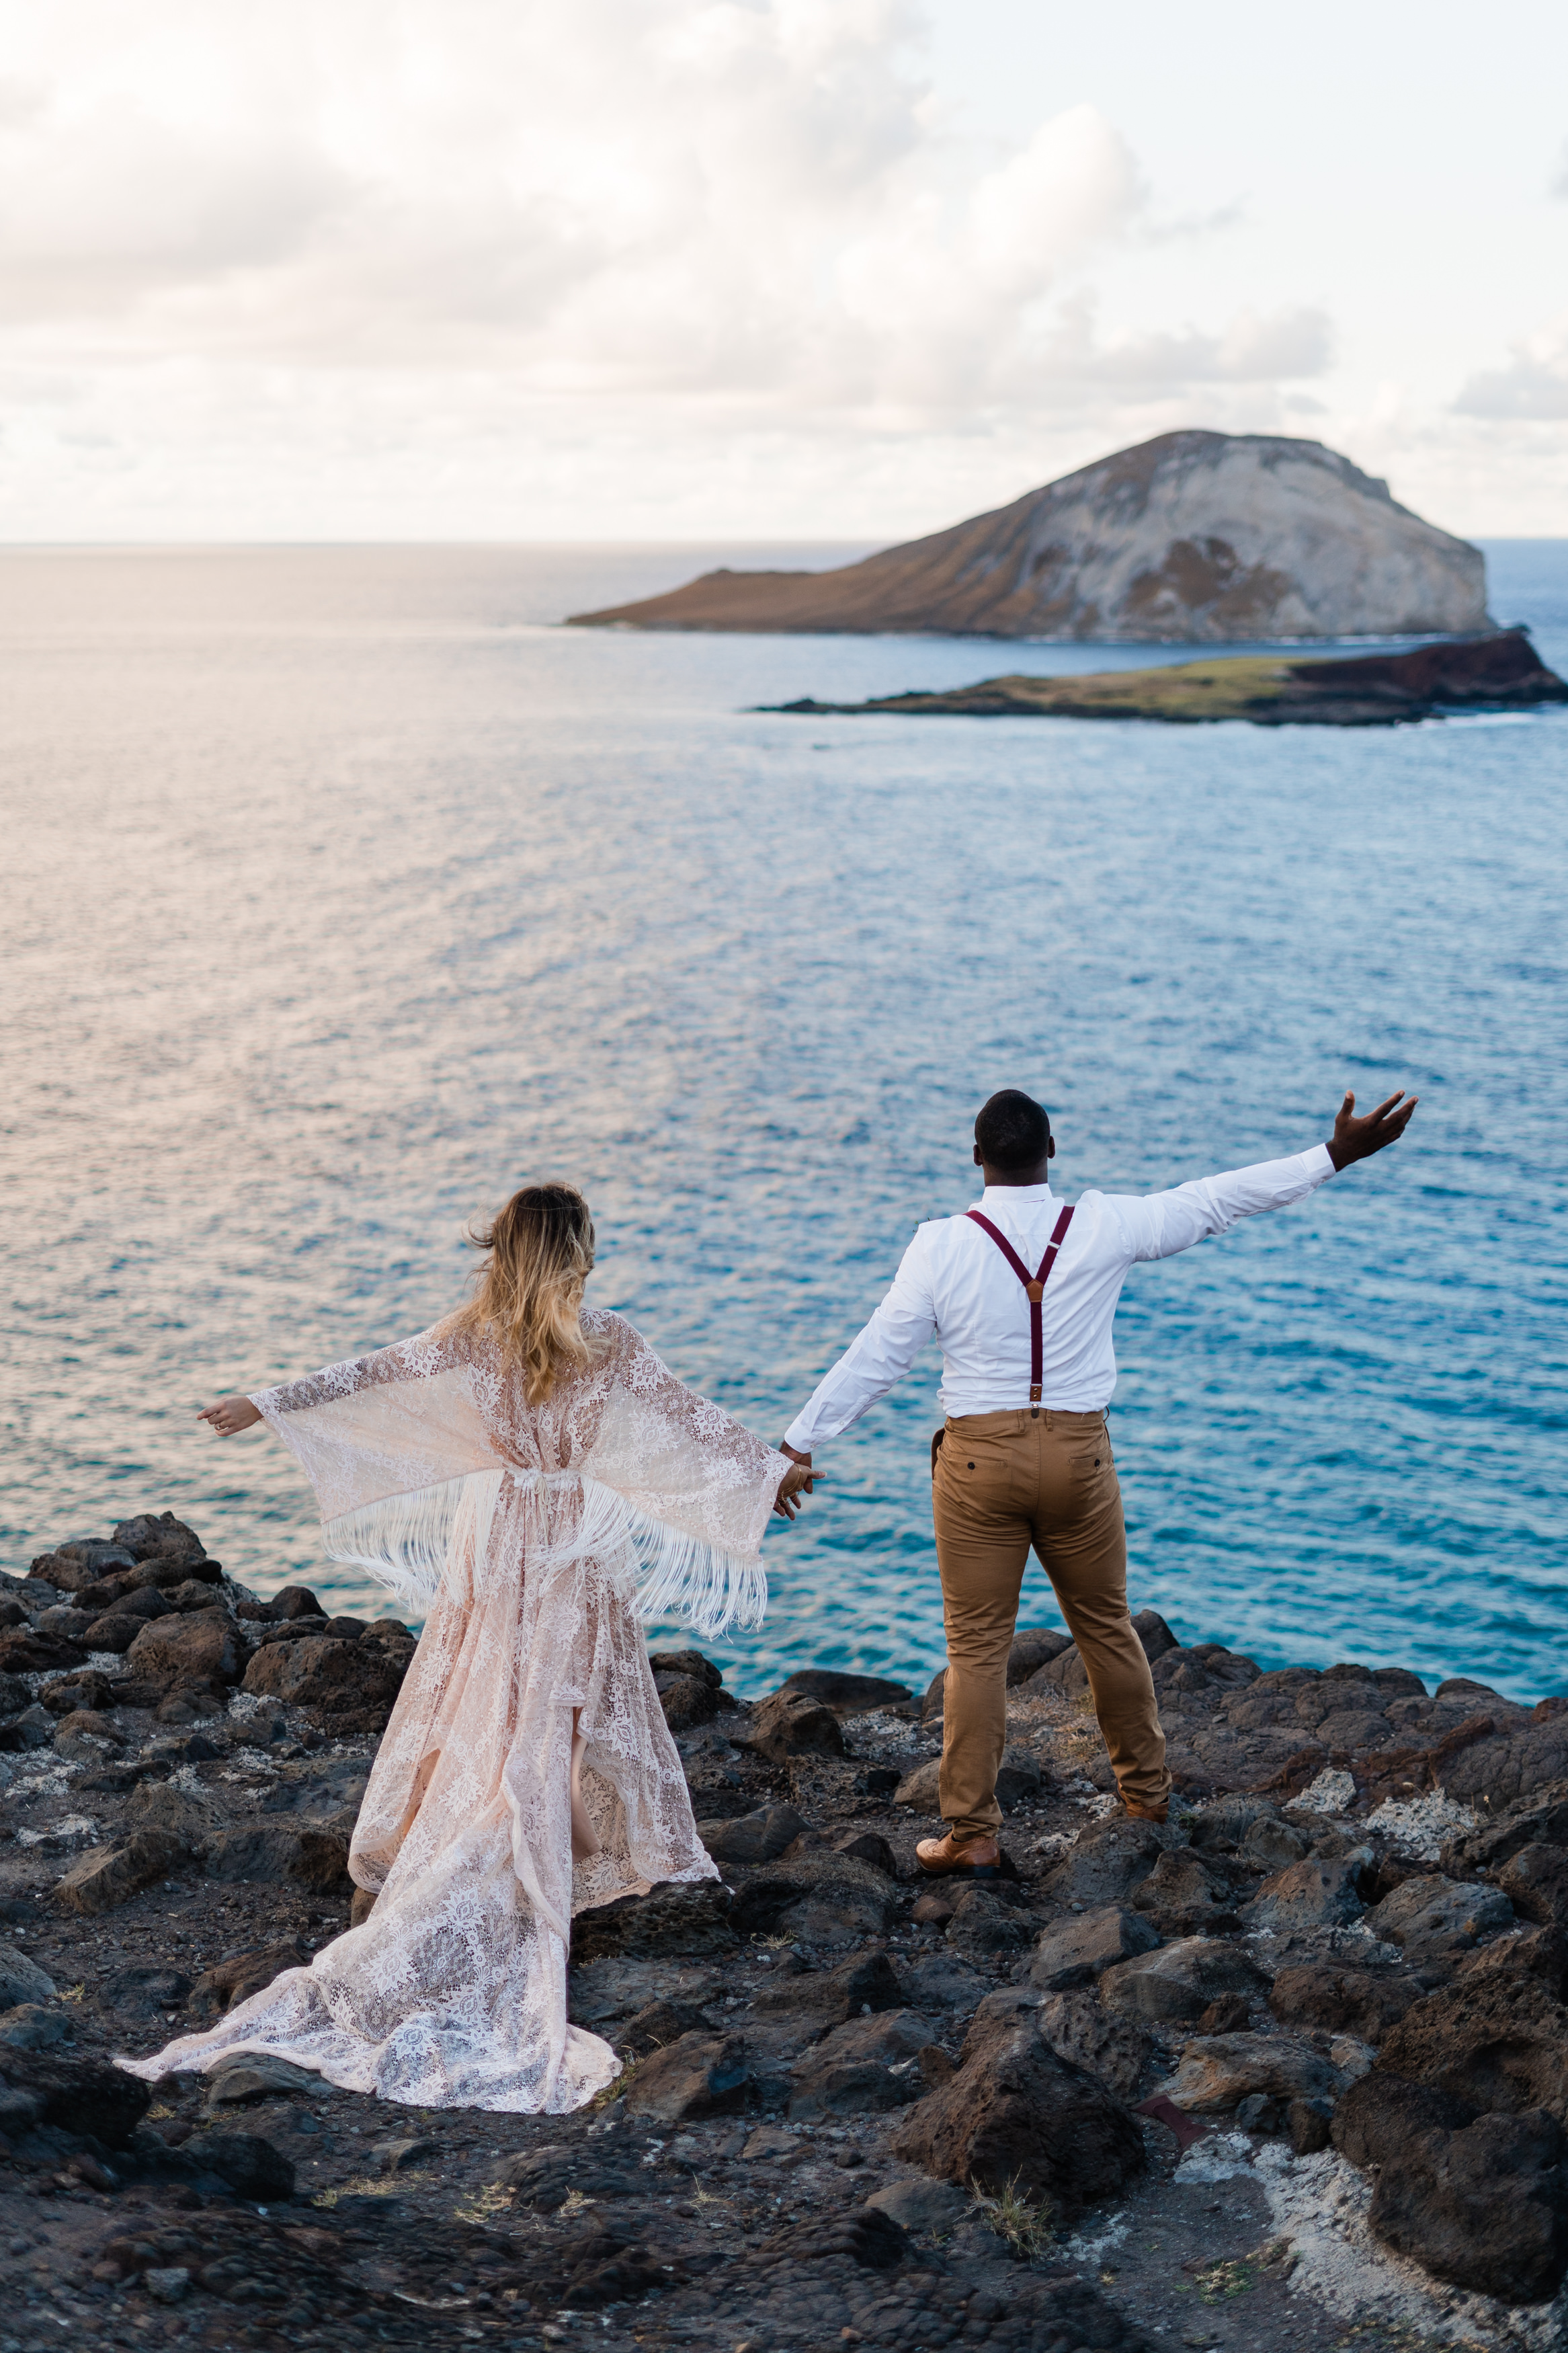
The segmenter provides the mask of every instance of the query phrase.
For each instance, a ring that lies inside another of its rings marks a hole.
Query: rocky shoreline
[[[808,1669],[746,1704],[695,1650],[653,1661],[719,1883],[659,1889],[577,1915],[571,2008],[628,2062],[608,2095],[568,2117],[416,2111],[334,2091],[305,2072],[255,2058],[149,2087],[109,2064],[209,2021],[363,1915],[344,1863],[373,1751],[415,1644],[406,1627],[327,1615],[301,1587],[265,1602],[231,1580],[168,1514],[55,1548],[0,1588],[0,2353],[47,2345],[640,2347],[1098,2348],[1517,2346],[1545,2353],[1568,2340],[1568,1696],[1521,1708],[1479,1684],[1350,1665],[1268,1672],[1213,1642],[1185,1645],[1151,1611],[1136,1620],[1160,1688],[1179,1797],[1167,1827],[1128,1821],[1116,1806],[1076,1651],[1059,1633],[1023,1631],[1014,1648],[1003,1796],[1016,1879],[963,1889],[921,1880],[912,1848],[933,1817],[942,1692]]]

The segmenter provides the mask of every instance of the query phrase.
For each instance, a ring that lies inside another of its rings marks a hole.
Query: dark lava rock
[[[1094,1991],[1082,1989],[1045,1996],[1035,2016],[1041,2036],[1058,2057],[1095,2077],[1121,2100],[1131,2102],[1153,2053],[1152,2039],[1142,2028],[1107,2013]]]
[[[1470,1876],[1479,1872],[1498,1870],[1525,1847],[1537,1841],[1568,1846],[1568,1784],[1536,1790],[1501,1809],[1477,1830],[1447,1842],[1441,1852],[1442,1870],[1456,1879]]]
[[[593,2200],[613,2200],[636,2195],[647,2185],[636,2170],[605,2163],[586,2153],[552,2146],[512,2158],[499,2176],[502,2185],[513,2190],[515,2206],[542,2212],[556,2212],[574,2191]]]
[[[647,1896],[629,1895],[579,1911],[573,1922],[572,1961],[577,1967],[602,1957],[658,1958],[668,1956],[694,1958],[734,1950],[738,1938],[731,1915],[733,1897],[721,1883],[707,1881],[689,1883],[668,1883],[654,1889]]]
[[[1559,2001],[1568,1990],[1568,1934],[1560,1928],[1531,1926],[1515,1934],[1500,1936],[1458,1960],[1454,1974],[1456,1981],[1498,1973],[1528,1976],[1537,1978]]]
[[[1309,1859],[1290,1863],[1264,1882],[1245,1917],[1250,1930],[1267,1929],[1278,1935],[1326,1926],[1344,1926],[1360,1916],[1365,1908],[1357,1891],[1355,1869],[1343,1862]]]
[[[689,2005],[662,1999],[648,2003],[615,2032],[616,2046],[626,2054],[641,2059],[689,2033],[706,2031],[706,2023],[700,2010]]]
[[[895,2269],[910,2251],[910,2236],[885,2213],[868,2205],[849,2214],[791,2227],[765,2242],[762,2253],[807,2263],[847,2259],[862,2267],[880,2271]]]
[[[177,1968],[156,1967],[126,1967],[109,1975],[99,1987],[99,2000],[120,2021],[149,2023],[157,2019],[166,2019],[183,2008],[193,1988],[190,1978]]]
[[[864,1863],[893,1880],[898,1876],[898,1862],[888,1841],[879,1832],[847,1825],[827,1832],[825,1843],[828,1851]]]
[[[256,2135],[225,2132],[197,2135],[184,2144],[183,2154],[199,2170],[216,2175],[237,2195],[247,2200],[289,2199],[295,2194],[295,2169],[291,2162],[267,2138]]]
[[[869,2010],[873,2014],[899,2010],[904,2000],[897,1974],[884,1951],[854,1957],[830,1970],[788,1977],[764,1987],[753,1999],[752,2012],[759,2020],[776,2019],[810,2021],[819,2033]]]
[[[1009,1688],[1026,1683],[1044,1667],[1072,1647],[1071,1638],[1060,1630],[1046,1629],[1020,1629],[1016,1631],[1007,1659],[1006,1680]]]
[[[1196,2021],[1218,1997],[1234,1992],[1252,1997],[1266,1990],[1268,1980],[1239,1948],[1224,1941],[1199,1937],[1184,1939],[1109,1968],[1100,1975],[1100,1998],[1111,2010],[1154,2023]]]
[[[1143,2141],[1133,2116],[1107,2089],[1058,2059],[1028,2017],[977,2021],[964,2044],[960,2067],[950,2082],[911,2108],[891,2141],[892,2152],[935,2176],[994,2194],[1007,2187],[1047,2199],[1069,2210],[1117,2195],[1145,2165]]]
[[[1503,1865],[1498,1875],[1498,1886],[1521,1916],[1541,1926],[1568,1926],[1568,1845],[1535,1841],[1522,1848]]]
[[[1418,1979],[1399,1970],[1342,1968],[1331,1966],[1310,1965],[1283,1968],[1275,1978],[1268,2000],[1272,2012],[1283,2024],[1310,2027],[1330,2032],[1349,2032],[1372,2044],[1379,2044],[1425,1991]]]
[[[1352,2163],[1378,2168],[1369,2221],[1375,2235],[1443,2280],[1516,2306],[1543,2302],[1556,2292],[1568,2270],[1568,2145],[1558,2120],[1540,2109],[1475,2116],[1472,2107],[1436,2086],[1403,2081],[1378,2070],[1352,2087],[1335,2110],[1331,2138]]]
[[[323,1619],[328,1615],[311,1589],[302,1586],[291,1585],[281,1589],[268,1606],[269,1616],[279,1620],[294,1620],[310,1618]]]
[[[1045,1930],[1037,1939],[1028,1973],[1030,1983],[1043,1990],[1058,1991],[1090,1984],[1115,1963],[1156,1948],[1162,1939],[1153,1926],[1137,1913],[1110,1905],[1065,1921]]]
[[[229,1957],[202,1975],[188,1990],[188,2008],[198,2024],[205,2025],[253,1994],[261,1991],[286,1969],[308,1965],[310,1957],[300,1944],[289,1940]]]
[[[9,1677],[56,1672],[87,1664],[86,1651],[80,1645],[63,1637],[37,1630],[16,1629],[0,1635],[0,1673]]]
[[[984,1883],[968,1884],[959,1894],[946,1930],[947,1944],[956,1953],[972,1956],[1016,1954],[1026,1949],[1033,1936],[1033,1924],[1004,1890],[1006,1883]]]
[[[825,1849],[768,1864],[750,1874],[735,1897],[732,1919],[741,1936],[791,1932],[807,1944],[832,1946],[887,1930],[897,1915],[898,1893],[884,1873],[849,1857]]]
[[[795,2071],[788,2114],[795,2120],[818,2121],[842,2115],[886,2112],[912,2103],[927,2088],[916,2061],[934,2039],[929,2021],[908,2010],[896,2010],[865,2018],[856,2018],[831,2030]]]
[[[736,1743],[774,1763],[801,1756],[843,1757],[847,1752],[837,1716],[825,1702],[785,1689],[758,1703],[744,1731],[735,1734]]]
[[[842,1716],[901,1706],[913,1698],[909,1686],[898,1682],[871,1676],[816,1669],[792,1673],[780,1687],[780,1696],[794,1694],[818,1700]]]
[[[1481,1938],[1512,1925],[1514,1915],[1509,1898],[1500,1891],[1433,1874],[1407,1879],[1366,1915],[1366,1927],[1380,1940],[1398,1946],[1415,1965],[1459,1957],[1473,1949]]]
[[[1435,2086],[1479,2111],[1519,2113],[1540,2107],[1568,2122],[1568,2011],[1530,1976],[1501,1973],[1464,1976],[1412,2007],[1386,2040],[1370,2082],[1395,2076]]]
[[[1205,1869],[1190,1849],[1163,1852],[1151,1873],[1137,1884],[1131,1898],[1134,1910],[1154,1919],[1163,1936],[1188,1936],[1237,1926],[1227,1885]]]
[[[719,1714],[717,1691],[704,1680],[688,1676],[661,1675],[655,1678],[657,1694],[667,1724],[672,1732],[688,1730],[710,1722]]]
[[[710,1855],[721,1864],[756,1865],[779,1858],[808,1827],[805,1818],[789,1804],[778,1804],[722,1822],[704,1821],[700,1826],[700,1834]]]
[[[1071,1851],[1043,1880],[1044,1891],[1060,1905],[1080,1904],[1087,1908],[1120,1904],[1151,1873],[1163,1851],[1163,1844],[1153,1824],[1113,1815],[1080,1832]]]
[[[742,2037],[703,2031],[687,2033],[637,2065],[623,2098],[627,2112],[672,2123],[739,2111],[755,2103],[756,2084]]]
[[[257,1651],[245,1670],[243,1690],[300,1708],[323,1729],[343,1735],[383,1730],[402,1684],[412,1646],[331,1641],[322,1636],[268,1644]]]
[[[213,1609],[193,1613],[174,1612],[144,1622],[126,1652],[127,1665],[138,1679],[157,1683],[170,1688],[195,1683],[222,1690],[239,1679],[243,1655],[236,1623],[226,1609]]]
[[[12,2090],[37,2101],[39,2122],[66,2132],[92,2137],[112,2147],[124,2147],[147,2110],[152,2095],[146,2084],[109,2063],[65,2056],[57,2050],[35,2053],[7,2047],[0,2056],[0,2074]]]
[[[205,1548],[195,1531],[178,1520],[172,1512],[157,1515],[142,1514],[121,1522],[112,1530],[111,1548],[123,1550],[136,1564],[157,1558],[186,1566],[205,1560]],[[101,1553],[110,1547],[92,1547]]]
[[[166,1876],[188,1859],[188,1850],[181,1840],[161,1831],[142,1831],[106,1846],[87,1850],[57,1883],[52,1893],[53,1901],[67,1910],[92,1915],[109,1911]]]
[[[347,1830],[323,1826],[299,1828],[284,1822],[266,1822],[219,1833],[211,1838],[205,1848],[205,1870],[209,1878],[228,1883],[296,1884],[347,1901],[353,1887],[348,1874],[349,1835]]]

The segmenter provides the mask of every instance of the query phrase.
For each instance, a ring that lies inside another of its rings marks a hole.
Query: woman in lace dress
[[[349,2088],[418,2105],[565,2112],[584,2103],[619,2072],[608,2044],[567,2022],[566,1961],[573,1912],[654,1882],[717,1876],[697,1837],[685,1777],[657,1698],[638,1620],[680,1612],[705,1632],[760,1621],[767,1598],[759,1545],[771,1512],[793,1517],[806,1475],[675,1378],[626,1320],[581,1304],[594,1249],[588,1205],[570,1187],[542,1185],[517,1193],[480,1240],[489,1253],[471,1304],[426,1334],[286,1386],[219,1402],[202,1417],[224,1437],[264,1420],[290,1446],[316,1489],[329,1556],[365,1567],[426,1617],[424,1632],[378,1751],[350,1849],[351,1877],[377,1898],[368,1919],[237,2007],[209,2032],[180,2038],[153,2059],[122,2063],[147,2078],[244,2050],[274,2052]]]

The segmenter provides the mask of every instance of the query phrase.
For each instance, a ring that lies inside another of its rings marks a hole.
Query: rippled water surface
[[[211,1441],[192,1419],[205,1400],[379,1345],[428,1323],[460,1294],[464,1219],[531,1174],[578,1178],[600,1219],[596,1297],[628,1313],[678,1370],[772,1438],[877,1300],[916,1220],[967,1205],[972,1113],[995,1085],[1026,1085],[1056,1113],[1060,1188],[1146,1189],[1321,1139],[1341,1090],[1413,1086],[1424,1100],[1407,1143],[1300,1206],[1129,1280],[1113,1427],[1130,1520],[1134,1600],[1274,1664],[1345,1657],[1481,1677],[1528,1699],[1564,1686],[1564,826],[1568,712],[1370,733],[757,715],[747,705],[1148,658],[939,640],[658,638],[560,630],[559,616],[689,577],[700,550],[16,553],[0,557],[0,742],[4,743],[5,1567],[137,1509],[174,1507],[247,1580],[363,1596],[319,1560],[308,1491],[271,1440]],[[924,1675],[942,1657],[927,1479],[935,1355],[823,1459],[833,1484],[767,1545],[775,1599],[763,1632],[720,1649],[742,1691],[808,1660]],[[1492,606],[1568,670],[1568,543],[1494,546]],[[1025,1616],[1057,1622],[1037,1569]]]

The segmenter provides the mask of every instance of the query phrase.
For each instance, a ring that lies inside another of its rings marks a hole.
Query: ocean
[[[0,555],[0,739],[4,807],[3,1567],[142,1509],[173,1509],[261,1592],[302,1578],[340,1607],[385,1606],[321,1558],[309,1492],[273,1440],[210,1439],[199,1406],[419,1330],[462,1295],[465,1222],[530,1176],[567,1176],[590,1194],[601,1241],[591,1296],[628,1314],[680,1375],[773,1440],[878,1300],[916,1222],[970,1203],[973,1112],[997,1085],[1025,1086],[1053,1111],[1058,1190],[1148,1190],[1321,1141],[1346,1084],[1366,1103],[1402,1084],[1423,1099],[1405,1142],[1287,1210],[1128,1280],[1111,1424],[1129,1518],[1132,1601],[1270,1665],[1349,1659],[1480,1679],[1527,1701],[1566,1688],[1564,880],[1568,709],[1370,732],[765,715],[752,705],[1144,661],[1150,651],[900,638],[700,638],[563,630],[562,615],[672,586],[716,562],[826,564],[861,550],[477,547],[9,552]],[[928,1488],[936,1353],[819,1460],[829,1482],[765,1546],[773,1599],[764,1628],[710,1646],[744,1694],[807,1662],[925,1678],[942,1659]],[[1492,607],[1568,672],[1568,542],[1491,543]],[[1030,1568],[1023,1622],[1060,1623],[1044,1573]]]

